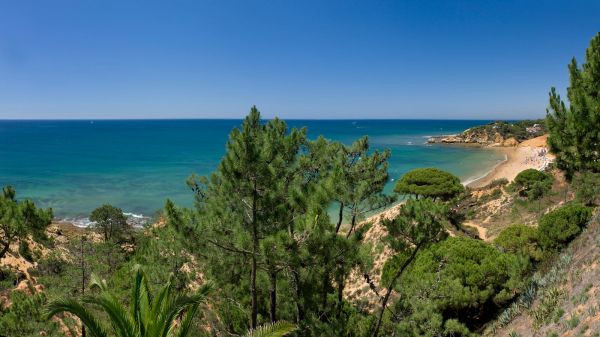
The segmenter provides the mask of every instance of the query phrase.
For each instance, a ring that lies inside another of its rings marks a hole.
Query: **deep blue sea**
[[[95,121],[0,121],[0,186],[11,185],[15,187],[19,198],[30,198],[43,207],[53,207],[56,218],[81,221],[95,208],[104,203],[113,204],[132,214],[151,216],[164,205],[168,197],[179,205],[190,206],[193,202],[193,195],[184,182],[193,173],[202,175],[209,174],[216,168],[224,152],[229,132],[242,122],[238,120],[100,120]],[[426,136],[455,133],[489,121],[409,120],[288,120],[289,127],[307,127],[310,139],[322,135],[328,138],[348,143],[367,134],[374,149],[390,148],[392,152],[390,163],[390,177],[396,179],[408,170],[419,167],[438,167],[458,175],[463,181],[471,180],[484,174],[504,157],[491,150],[445,145],[425,145]],[[385,190],[391,192],[394,184],[390,181]]]

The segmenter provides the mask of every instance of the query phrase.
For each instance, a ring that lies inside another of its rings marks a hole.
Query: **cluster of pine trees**
[[[56,253],[39,259],[35,275],[47,290],[27,298],[15,291],[11,296],[12,305],[1,309],[0,334],[34,335],[43,325],[47,336],[59,336],[75,332],[97,336],[285,336],[472,336],[521,293],[534,265],[572,240],[585,225],[591,211],[583,205],[568,205],[541,218],[539,233],[526,226],[514,226],[499,236],[494,245],[467,236],[447,237],[449,226],[461,227],[455,204],[467,192],[454,175],[432,168],[418,169],[404,175],[396,185],[394,197],[382,192],[388,180],[389,151],[370,150],[367,136],[347,145],[321,138],[309,140],[305,129],[289,129],[282,119],[263,120],[254,106],[239,128],[231,132],[222,161],[214,173],[206,177],[193,176],[187,181],[195,198],[194,208],[180,208],[168,200],[163,213],[164,224],[131,233],[120,210],[106,204],[92,213],[102,234],[103,242],[91,242],[84,237],[69,243],[70,260]],[[592,40],[582,68],[572,61],[568,107],[552,88],[547,120],[550,148],[557,156],[557,166],[582,187],[581,201],[587,205],[595,205],[600,183],[600,33]],[[0,259],[15,243],[46,240],[44,232],[52,216],[51,210],[38,209],[30,201],[17,201],[14,189],[4,188],[0,201]],[[373,249],[363,241],[370,224],[364,222],[368,215],[394,203],[399,197],[408,198],[395,218],[381,221],[387,232],[380,242],[390,252],[378,285],[373,282]],[[546,173],[524,172],[515,184],[519,196],[539,200],[552,186]],[[371,303],[348,302],[344,290],[356,276],[377,295]],[[59,328],[55,316],[59,315],[63,324],[81,327],[70,332]],[[0,286],[10,279],[10,273],[0,269]]]

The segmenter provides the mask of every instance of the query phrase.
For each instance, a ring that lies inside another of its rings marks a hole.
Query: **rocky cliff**
[[[475,127],[468,129],[457,135],[449,135],[430,137],[427,143],[452,143],[475,144],[490,146],[516,146],[521,142],[542,135],[545,131],[542,119],[534,121],[521,121],[512,123],[503,121],[495,122],[480,126]]]

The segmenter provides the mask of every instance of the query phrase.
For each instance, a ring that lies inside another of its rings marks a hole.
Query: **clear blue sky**
[[[563,91],[568,81],[567,64],[573,55],[581,60],[591,37],[600,30],[600,1],[432,1],[311,1],[227,1],[113,1],[99,0],[53,1],[0,0],[0,118],[236,118],[244,116],[251,105],[256,104],[266,117],[301,118],[380,118],[509,119],[544,116],[549,88],[554,85]]]

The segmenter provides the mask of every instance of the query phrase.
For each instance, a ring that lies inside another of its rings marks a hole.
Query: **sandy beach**
[[[547,136],[546,135],[528,140],[515,147],[499,147],[495,149],[501,152],[505,155],[506,159],[490,171],[487,175],[468,184],[467,186],[474,188],[482,187],[497,179],[505,178],[511,181],[523,170],[531,168],[541,170],[547,167],[554,159],[547,149]]]

